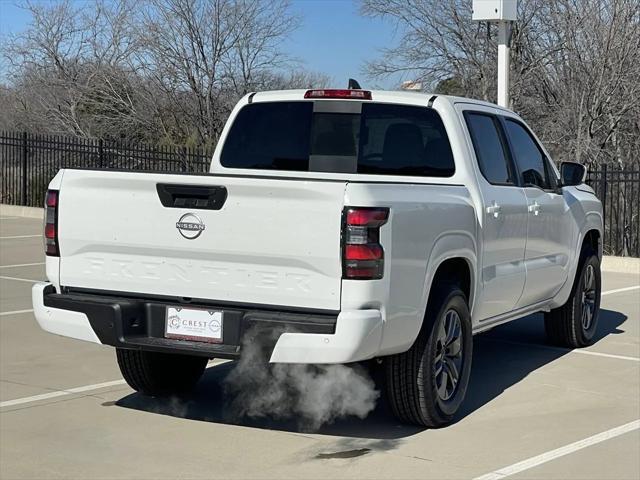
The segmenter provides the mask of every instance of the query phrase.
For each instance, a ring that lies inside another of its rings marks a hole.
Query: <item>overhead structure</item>
[[[498,23],[498,96],[497,101],[498,105],[505,107],[509,107],[509,81],[510,47],[510,34],[511,24],[517,20],[517,0],[473,0],[473,8],[472,21],[478,21]]]

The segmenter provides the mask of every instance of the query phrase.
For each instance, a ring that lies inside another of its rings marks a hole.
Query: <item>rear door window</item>
[[[498,131],[498,120],[493,116],[488,114],[473,112],[465,112],[464,116],[468,127],[480,170],[487,181],[492,184],[497,185],[514,185],[514,178],[510,170],[509,161],[506,154],[505,147]]]
[[[453,175],[455,169],[453,156],[445,128],[437,112],[431,108],[388,104],[362,103],[360,113],[354,113],[353,101],[348,111],[314,111],[314,102],[267,102],[246,105],[238,114],[230,130],[221,154],[221,164],[228,168],[287,170],[445,177]]]

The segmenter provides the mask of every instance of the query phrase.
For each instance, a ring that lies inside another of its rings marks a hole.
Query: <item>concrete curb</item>
[[[622,257],[608,256],[604,256],[601,265],[602,270],[611,272],[635,274],[640,276],[640,258]]]
[[[31,207],[12,205],[0,204],[0,216],[7,216],[12,217],[14,216],[27,218],[44,219],[44,208]]]

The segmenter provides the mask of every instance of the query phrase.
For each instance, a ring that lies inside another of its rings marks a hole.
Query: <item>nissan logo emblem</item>
[[[205,229],[205,225],[200,218],[196,215],[192,213],[185,213],[176,223],[176,227],[182,236],[187,239],[195,239],[199,237]]]

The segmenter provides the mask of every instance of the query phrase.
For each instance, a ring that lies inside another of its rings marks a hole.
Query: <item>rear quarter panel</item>
[[[477,225],[475,211],[469,192],[464,186],[418,184],[376,184],[348,183],[345,196],[345,206],[377,206],[390,208],[390,219],[381,229],[381,240],[385,253],[385,270],[383,279],[371,281],[343,280],[341,310],[374,308],[382,310],[384,326],[379,355],[385,355],[405,351],[412,345],[420,330],[424,316],[428,294],[433,276],[440,264],[449,257],[464,257],[472,266],[476,265],[476,238]],[[476,274],[472,271],[472,284]]]

